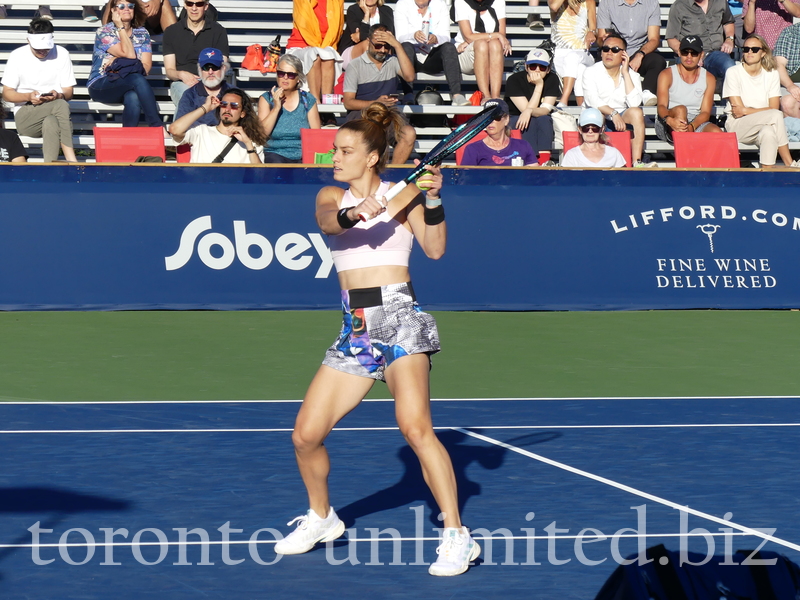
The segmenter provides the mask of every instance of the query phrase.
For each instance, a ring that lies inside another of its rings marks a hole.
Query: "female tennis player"
[[[335,181],[348,184],[348,190],[328,185],[317,194],[316,218],[321,230],[327,235],[342,291],[343,327],[310,385],[299,412],[292,437],[299,469],[308,493],[310,507],[307,514],[292,520],[298,527],[274,547],[278,554],[297,554],[309,551],[316,543],[334,540],[343,534],[345,527],[329,503],[327,480],[330,469],[329,457],[323,442],[334,426],[361,402],[377,379],[385,382],[395,401],[395,413],[400,430],[420,461],[423,475],[444,517],[443,540],[437,550],[438,558],[429,568],[431,575],[448,576],[462,574],[480,553],[480,547],[461,524],[458,510],[456,481],[449,455],[433,431],[430,409],[429,384],[430,356],[440,349],[435,319],[420,310],[411,284],[408,263],[414,237],[428,257],[438,259],[445,253],[446,227],[440,193],[442,181],[440,169],[432,167],[419,183],[428,190],[425,195],[412,185],[388,205],[383,197],[392,185],[379,177],[387,162],[387,132],[392,128],[397,135],[405,124],[399,113],[375,102],[362,111],[362,118],[346,123],[336,134],[333,160]],[[360,213],[369,219],[362,223]]]

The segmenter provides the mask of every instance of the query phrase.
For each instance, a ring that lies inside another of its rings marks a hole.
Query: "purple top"
[[[461,163],[462,166],[512,166],[512,159],[521,156],[525,165],[536,163],[537,161],[536,155],[531,146],[527,141],[521,139],[511,138],[509,145],[500,151],[496,151],[490,148],[481,140],[467,145]]]

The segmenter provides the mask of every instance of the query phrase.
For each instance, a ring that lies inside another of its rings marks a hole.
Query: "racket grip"
[[[406,181],[402,181],[397,183],[391,188],[387,192],[384,197],[387,203],[395,197],[408,185]],[[365,222],[369,220],[369,216],[365,213],[361,212],[358,216],[361,221]]]

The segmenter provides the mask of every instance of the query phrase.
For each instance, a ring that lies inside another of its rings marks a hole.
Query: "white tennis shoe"
[[[466,527],[456,528],[445,528],[442,537],[442,542],[437,549],[438,558],[429,568],[429,574],[436,576],[454,576],[465,572],[470,567],[470,562],[476,559],[480,554],[480,545],[472,539]]]
[[[312,549],[317,543],[335,540],[345,532],[345,525],[338,517],[331,506],[328,516],[324,519],[320,517],[311,509],[304,515],[298,516],[286,525],[290,526],[297,522],[297,528],[281,540],[276,543],[274,551],[278,554],[289,555],[305,553]]]

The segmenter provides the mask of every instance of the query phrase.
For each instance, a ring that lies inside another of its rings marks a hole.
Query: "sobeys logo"
[[[333,265],[330,252],[321,234],[311,233],[304,235],[297,233],[284,233],[273,244],[263,235],[247,232],[245,221],[233,221],[234,240],[218,232],[203,233],[212,228],[211,216],[202,216],[192,221],[186,226],[181,235],[178,250],[171,256],[165,257],[166,271],[172,271],[184,267],[193,256],[196,242],[198,256],[203,264],[214,270],[222,270],[231,266],[236,258],[248,269],[261,270],[267,268],[275,258],[284,268],[295,271],[303,270],[309,267],[314,260],[314,252],[321,261],[314,278],[327,278]],[[260,249],[255,257],[251,251],[253,247]]]

